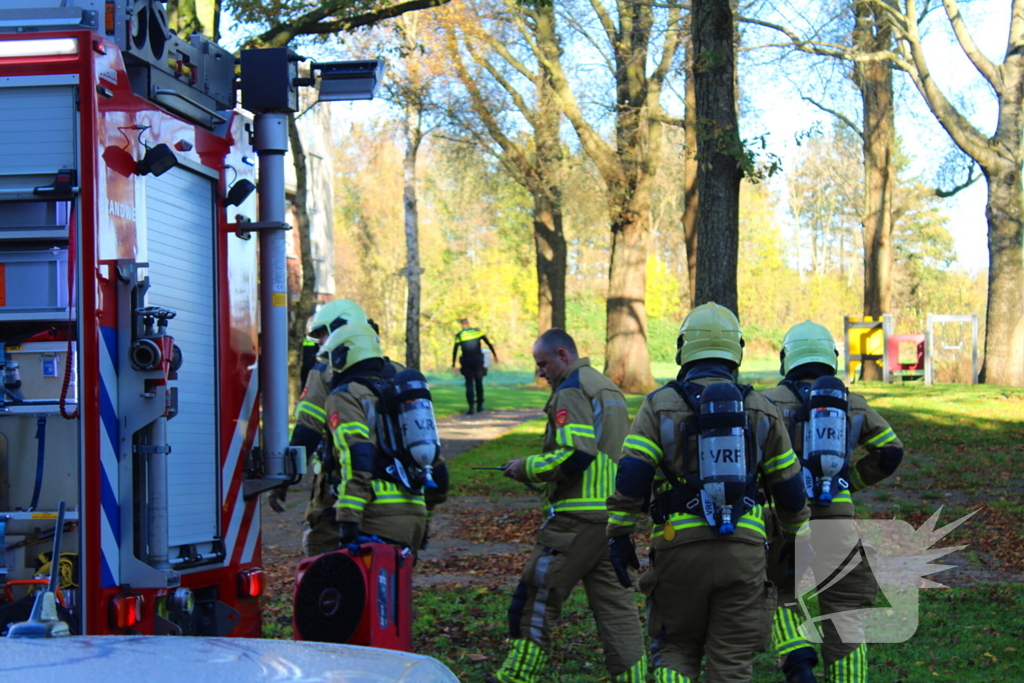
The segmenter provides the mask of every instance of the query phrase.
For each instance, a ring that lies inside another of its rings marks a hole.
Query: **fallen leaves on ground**
[[[424,560],[417,563],[416,572],[425,575],[450,575],[454,577],[465,576],[493,579],[500,579],[518,577],[528,557],[525,553],[488,553],[472,555],[454,555],[435,560]]]
[[[456,537],[476,543],[532,543],[533,537],[543,522],[541,509],[532,509],[510,510],[497,507],[483,508],[479,507],[460,510],[455,516],[454,533]]]

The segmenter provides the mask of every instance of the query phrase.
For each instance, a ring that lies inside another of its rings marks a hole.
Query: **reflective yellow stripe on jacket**
[[[737,529],[743,528],[754,532],[761,538],[767,539],[765,528],[762,505],[757,505],[742,516],[736,525]],[[667,523],[671,523],[677,533],[683,530],[701,528],[709,528],[707,522],[704,517],[687,513],[675,513],[670,516]],[[664,531],[664,525],[655,525],[652,534],[652,538],[662,537]]]
[[[322,426],[326,422],[327,416],[326,411],[322,407],[308,401],[302,400],[296,405],[295,416],[297,418],[302,415],[306,415],[313,419],[317,424]]]
[[[555,512],[604,512],[606,508],[606,499],[614,492],[615,478],[617,469],[615,463],[607,454],[598,452],[594,460],[582,474],[581,497],[551,501],[551,510]],[[526,462],[526,474],[532,481],[540,481],[539,474],[555,469],[568,459],[577,449],[575,443],[576,438],[587,440],[587,448],[581,452],[589,452],[596,444],[596,433],[593,426],[575,423],[570,423],[555,429],[554,436],[558,448],[553,451],[528,458]]]
[[[595,429],[589,425],[574,424],[570,423],[558,428],[555,433],[555,442],[560,447],[553,451],[528,458],[526,462],[526,474],[534,482],[541,481],[539,475],[555,469],[571,456],[574,450],[573,437],[578,436],[595,440]]]
[[[370,430],[366,425],[360,422],[340,423],[333,431],[333,439],[340,468],[339,478],[344,481],[352,478],[352,469],[350,452],[345,436],[349,435],[360,436],[366,439],[370,439]]]

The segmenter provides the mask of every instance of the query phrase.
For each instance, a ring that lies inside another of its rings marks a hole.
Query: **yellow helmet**
[[[782,375],[787,375],[793,368],[810,363],[821,363],[830,367],[833,371],[837,371],[837,358],[838,354],[835,343],[830,332],[821,324],[807,320],[793,326],[786,334],[783,340],[780,355]]]
[[[367,324],[367,317],[360,305],[348,299],[330,301],[322,306],[310,323],[307,338],[318,343],[324,334],[329,334],[344,325],[355,322]]]
[[[682,323],[677,340],[677,349],[676,361],[681,367],[692,361],[703,359],[720,359],[732,361],[739,365],[742,359],[744,343],[739,321],[735,314],[728,309],[713,302],[709,302],[691,310]]]
[[[365,323],[351,322],[333,331],[321,348],[321,353],[326,355],[332,368],[336,372],[343,372],[358,362],[373,358],[383,358],[378,336],[370,326]]]

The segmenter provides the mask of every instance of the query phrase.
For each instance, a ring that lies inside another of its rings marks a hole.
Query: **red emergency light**
[[[258,567],[254,567],[243,571],[238,575],[238,588],[240,597],[258,597],[262,595],[266,586],[266,578],[264,570]]]
[[[127,629],[141,622],[143,618],[144,598],[141,594],[127,593],[113,596],[110,603],[110,619],[111,627],[117,629]]]

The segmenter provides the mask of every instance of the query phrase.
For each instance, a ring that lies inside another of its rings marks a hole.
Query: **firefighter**
[[[319,476],[322,463],[318,448],[322,442],[326,427],[326,414],[324,406],[332,374],[329,364],[323,359],[318,359],[307,374],[304,386],[295,408],[296,425],[290,439],[290,446],[301,445],[305,447],[307,456],[310,460],[314,474],[313,500],[329,497],[324,480]],[[350,322],[367,323],[366,313],[356,302],[348,299],[329,301],[320,308],[310,323],[306,341],[319,349],[332,331]],[[275,512],[283,513],[288,484],[272,489],[268,494],[268,503]]]
[[[848,463],[845,475],[840,481],[849,487],[831,491],[829,503],[811,498],[811,519],[849,520],[849,530],[843,531],[845,525],[830,524],[830,533],[855,534],[853,493],[878,483],[895,472],[903,458],[903,446],[890,426],[859,394],[847,393],[847,458],[854,444],[865,446],[866,454],[854,463]],[[796,454],[803,460],[807,404],[812,383],[822,377],[833,377],[837,371],[837,349],[828,328],[808,320],[791,327],[782,341],[780,373],[785,379],[777,386],[763,393],[780,408],[787,423]],[[769,574],[779,585],[779,606],[774,618],[773,639],[789,683],[814,683],[816,678],[812,670],[817,661],[815,650],[799,633],[799,614],[785,605],[797,605],[791,546],[776,538],[769,561]],[[853,683],[866,680],[867,668],[865,643],[843,643],[831,620],[824,620],[822,652],[827,680],[837,683]],[[867,563],[861,562],[835,584],[818,594],[821,615],[860,609],[874,603],[878,586]]]
[[[504,474],[519,482],[544,484],[548,516],[535,539],[535,545],[514,595],[508,612],[512,649],[492,680],[508,683],[531,683],[539,679],[551,651],[551,631],[561,612],[562,604],[577,583],[582,582],[603,643],[606,665],[612,680],[639,683],[647,679],[644,643],[634,591],[619,584],[607,554],[604,530],[607,519],[605,502],[612,489],[620,448],[628,428],[628,416],[623,395],[611,381],[591,367],[587,358],[579,358],[572,336],[555,327],[541,335],[532,348],[539,376],[549,381],[553,391],[545,409],[548,419],[542,453],[508,462]]]
[[[457,356],[461,366],[461,374],[465,377],[466,397],[468,404],[468,409],[467,413],[471,415],[484,410],[484,400],[483,379],[487,371],[481,342],[486,343],[492,354],[493,362],[498,363],[497,354],[493,346],[485,334],[479,328],[471,327],[468,318],[463,318],[459,320],[463,329],[455,336],[452,361],[452,369],[454,373]]]
[[[623,586],[632,584],[630,568],[640,568],[631,534],[650,509],[653,520],[651,566],[639,584],[647,599],[649,633],[652,639],[652,665],[658,683],[690,683],[700,675],[702,657],[706,657],[707,681],[714,683],[750,682],[755,652],[767,650],[776,591],[766,578],[765,535],[761,490],[766,487],[775,499],[780,516],[791,533],[806,533],[809,514],[798,463],[778,409],[758,393],[735,384],[744,344],[738,318],[727,309],[710,302],[692,310],[683,321],[677,340],[678,379],[647,396],[625,441],[613,493],[608,502],[609,555]],[[729,462],[733,485],[716,483],[711,465]]]
[[[377,394],[371,387],[372,381],[384,377],[386,363],[375,331],[367,324],[352,322],[334,331],[322,347],[334,372],[326,402],[327,422],[334,447],[335,459],[323,471],[336,498],[330,507],[319,508],[321,501],[314,501],[306,515],[311,528],[309,547],[331,549],[351,542],[360,536],[375,536],[393,545],[418,550],[423,544],[427,522],[427,506],[423,489],[413,491],[384,474],[378,451],[377,412],[381,408]],[[445,466],[441,463],[433,470],[438,481],[448,481]]]
[[[290,445],[301,445],[305,447],[314,476],[311,494],[305,515],[306,527],[303,537],[303,551],[310,556],[333,550],[337,545],[337,530],[331,517],[336,499],[331,476],[325,472],[325,461],[334,462],[332,439],[323,440],[327,424],[326,400],[332,380],[333,372],[326,358],[318,358],[318,362],[310,371],[295,410],[296,425],[292,433]],[[332,332],[349,323],[360,323],[368,325],[377,333],[377,326],[366,315],[361,306],[352,300],[344,299],[329,302],[323,305],[311,321],[308,338],[320,348]],[[268,502],[275,512],[282,512],[287,489],[285,485],[270,490]],[[429,506],[431,510],[445,499],[447,495],[433,488],[429,493]],[[385,357],[385,375],[393,375],[405,368]]]

